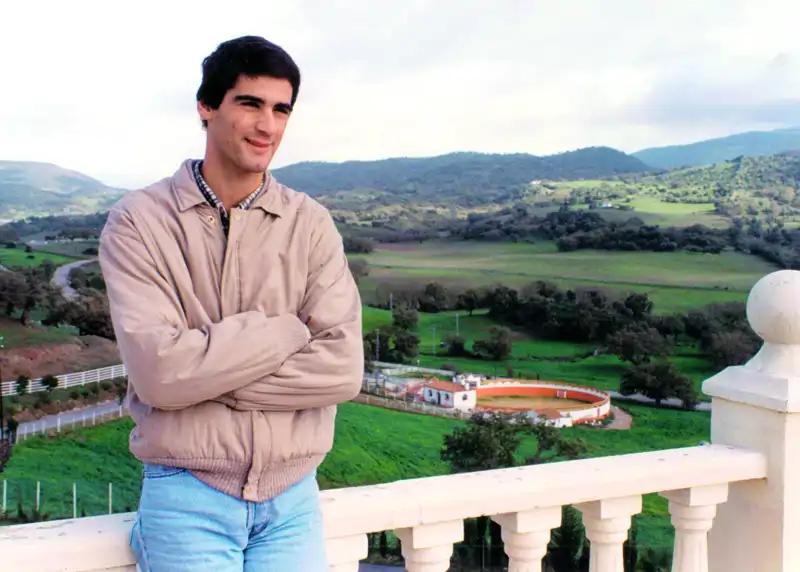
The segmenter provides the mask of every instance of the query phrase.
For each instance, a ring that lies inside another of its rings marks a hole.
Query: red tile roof
[[[438,380],[425,385],[428,387],[437,390],[453,393],[469,391],[469,389],[460,384],[452,382],[444,381],[438,381]]]

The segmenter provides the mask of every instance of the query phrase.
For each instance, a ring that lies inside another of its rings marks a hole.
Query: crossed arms
[[[240,410],[289,411],[333,405],[352,399],[361,389],[363,369],[363,346],[361,330],[361,303],[357,288],[348,267],[340,236],[327,212],[313,226],[306,292],[300,315],[288,314],[271,317],[257,311],[246,311],[199,328],[190,328],[176,288],[164,275],[129,213],[112,209],[100,240],[100,262],[106,285],[118,348],[128,371],[128,377],[141,401],[159,409],[181,409],[205,401],[217,401]]]

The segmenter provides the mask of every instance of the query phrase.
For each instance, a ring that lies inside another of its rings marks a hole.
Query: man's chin
[[[240,166],[243,170],[252,173],[263,173],[268,169],[272,156],[265,158],[251,159],[244,162]]]

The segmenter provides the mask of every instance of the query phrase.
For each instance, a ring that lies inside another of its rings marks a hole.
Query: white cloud
[[[800,9],[783,0],[720,0],[663,2],[635,0],[497,0],[493,3],[458,0],[387,2],[373,0],[268,2],[189,2],[141,0],[131,4],[55,0],[4,6],[5,32],[0,38],[3,80],[0,95],[0,158],[50,161],[122,186],[140,185],[172,173],[183,157],[203,155],[203,136],[196,117],[194,95],[199,82],[201,61],[219,42],[244,34],[260,34],[284,46],[297,60],[304,76],[299,101],[274,167],[302,160],[341,160],[436,154],[459,150],[550,153],[591,145],[609,145],[628,151],[647,146],[681,142],[755,128],[780,127],[800,120],[800,38],[793,29]]]

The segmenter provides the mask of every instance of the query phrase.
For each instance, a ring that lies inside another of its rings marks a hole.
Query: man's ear
[[[205,122],[209,121],[213,114],[213,110],[201,101],[197,101],[197,110],[201,120]]]

